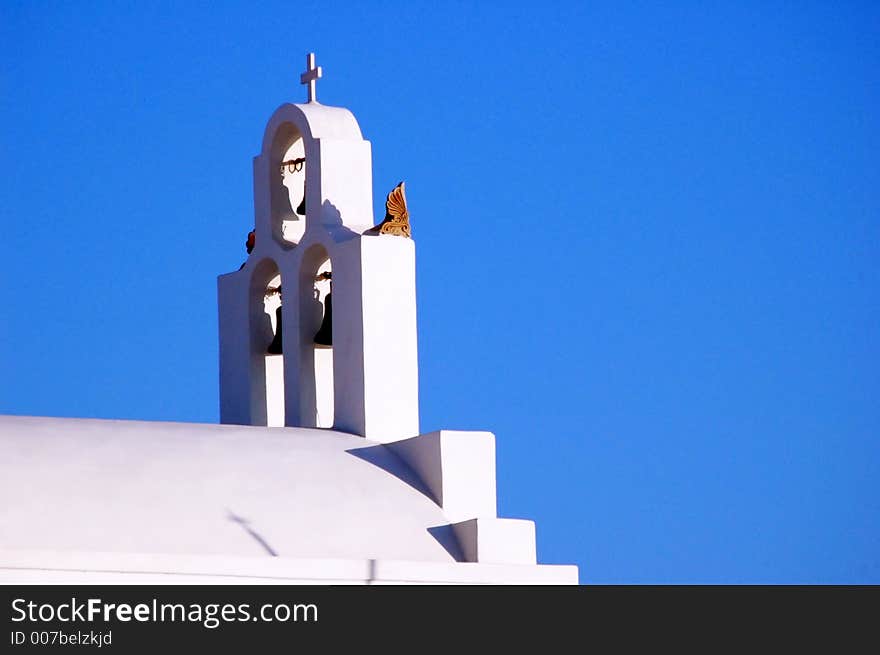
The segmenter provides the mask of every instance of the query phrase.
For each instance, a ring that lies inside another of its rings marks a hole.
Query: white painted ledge
[[[577,566],[559,565],[515,565],[374,560],[302,559],[267,557],[187,556],[180,555],[41,551],[0,551],[0,584],[313,584],[317,585],[406,584],[481,584],[556,585],[579,583]]]
[[[465,561],[470,562],[505,564],[535,565],[537,561],[536,554],[536,535],[534,522],[529,520],[494,518],[479,518],[453,524],[453,529],[461,547]]]

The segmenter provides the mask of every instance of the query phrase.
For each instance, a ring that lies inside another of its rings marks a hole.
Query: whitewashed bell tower
[[[316,83],[322,72],[310,54],[301,81],[308,86],[308,103],[281,105],[267,122],[260,153],[254,160],[254,235],[248,258],[239,271],[218,276],[220,393],[220,422],[230,424],[335,428],[385,443],[419,435],[415,276],[415,247],[405,214],[374,228],[372,201],[371,145],[363,137],[356,119],[347,109],[322,105],[316,99]],[[405,205],[402,186],[388,199]],[[330,343],[315,343],[320,328]]]

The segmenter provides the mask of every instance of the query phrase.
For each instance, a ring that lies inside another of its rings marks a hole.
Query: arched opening
[[[283,301],[281,277],[278,267],[271,259],[265,259],[258,264],[251,279],[250,290],[251,356],[252,377],[251,400],[252,424],[274,427],[283,427],[285,418],[284,403],[284,376],[281,307]]]
[[[281,245],[289,246],[298,243],[305,232],[306,218],[305,190],[306,178],[306,161],[305,142],[297,128],[291,123],[284,123],[277,130],[271,151],[270,174],[272,226],[273,236]]]
[[[327,252],[321,245],[313,245],[303,257],[299,280],[301,359],[301,378],[302,418],[312,426],[329,428],[334,426],[334,403],[332,325],[332,264]]]

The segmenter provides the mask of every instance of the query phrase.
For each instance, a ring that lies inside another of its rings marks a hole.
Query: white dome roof
[[[363,438],[329,430],[129,421],[1,416],[0,421],[0,495],[8,501],[0,504],[0,548],[33,550],[327,558],[453,562],[461,556],[442,510],[427,494],[415,474],[388,449]]]

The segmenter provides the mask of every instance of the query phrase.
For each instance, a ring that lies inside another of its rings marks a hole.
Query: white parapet
[[[357,303],[361,310],[361,350],[358,354],[363,362],[363,387],[356,390],[364,405],[364,436],[376,441],[384,442],[415,437],[419,432],[418,401],[418,366],[415,271],[415,245],[413,240],[390,236],[360,238],[360,297]]]
[[[433,497],[450,521],[459,522],[474,518],[495,518],[497,509],[496,490],[495,439],[491,432],[473,432],[441,430],[386,444],[413,469],[427,486]]]

